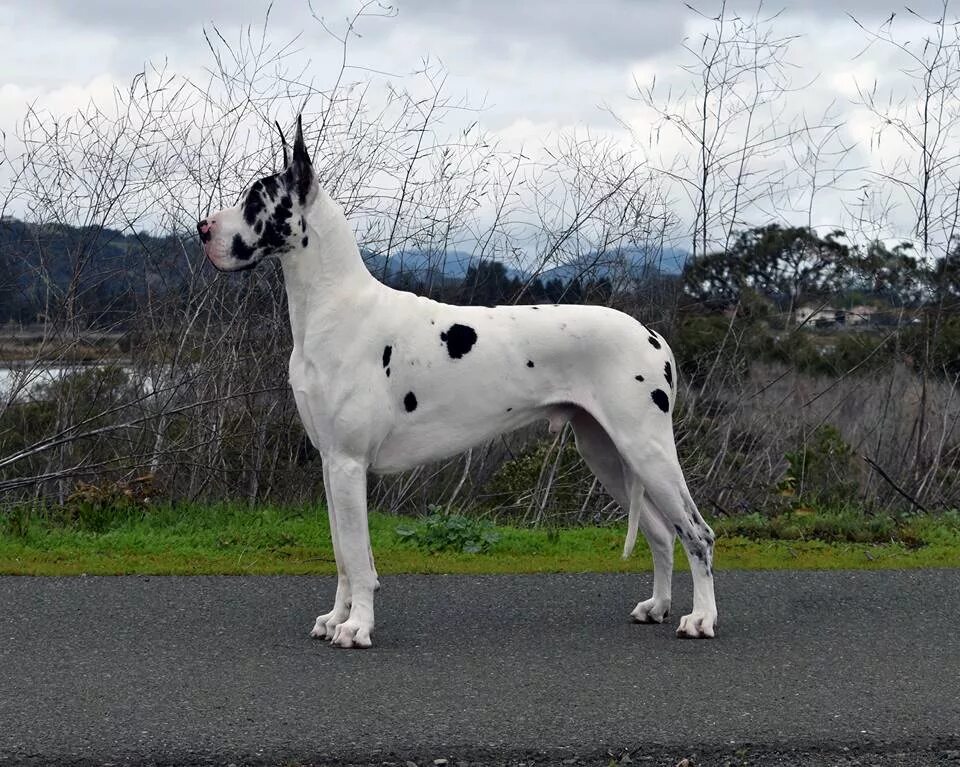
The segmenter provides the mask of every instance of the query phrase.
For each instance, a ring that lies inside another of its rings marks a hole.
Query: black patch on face
[[[273,200],[276,198],[279,188],[278,180],[276,175],[268,176],[261,180],[263,190],[268,199]]]
[[[652,399],[659,409],[665,413],[667,413],[669,409],[669,399],[667,394],[661,389],[655,389],[651,394]]]
[[[266,206],[262,196],[261,191],[264,187],[264,180],[254,184],[251,188],[244,202],[243,211],[244,219],[248,225],[252,226],[260,213],[264,210]]]
[[[308,244],[308,237],[304,236],[301,241],[301,243],[302,247],[306,247]]]
[[[263,222],[259,220],[257,220],[254,226],[254,230],[257,235],[261,234],[263,229]]]
[[[231,244],[231,253],[236,259],[243,260],[249,260],[253,257],[256,247],[248,246],[239,234],[235,234]]]
[[[404,398],[404,405],[407,412],[412,412],[416,409],[418,405],[416,395],[412,392],[408,392]]]
[[[527,362],[527,366],[528,368],[532,368],[535,366],[533,361],[532,360],[528,360]]]
[[[649,343],[657,350],[661,349],[661,344],[658,339],[651,335],[648,338]]]
[[[635,380],[642,382],[644,381],[644,377],[641,375],[637,375],[636,377],[635,375]]]
[[[454,324],[446,331],[440,334],[441,341],[445,343],[447,347],[449,356],[454,359],[460,359],[471,350],[477,339],[477,335],[473,328],[460,324]]]
[[[664,368],[664,375],[668,385],[672,388],[673,384],[672,375],[672,370],[670,362],[666,360]]]
[[[292,232],[289,220],[292,216],[292,199],[286,194],[279,202],[273,212],[272,216],[266,221],[259,241],[262,246],[271,250],[282,252],[289,249],[287,240],[291,236]]]
[[[392,346],[387,344],[384,348],[382,356],[382,364],[384,368],[388,367],[390,363],[392,352]]]

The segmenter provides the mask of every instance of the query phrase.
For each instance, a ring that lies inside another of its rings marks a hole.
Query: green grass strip
[[[326,513],[322,508],[251,508],[235,505],[164,508],[86,521],[56,519],[56,515],[4,511],[0,523],[0,573],[21,575],[220,574],[333,574],[335,570]],[[713,521],[718,533],[716,564],[717,570],[923,568],[960,566],[960,515],[953,513],[936,517],[916,517],[897,525],[897,535],[884,541],[856,542],[863,528],[851,528],[848,521],[830,527],[822,519],[792,520],[789,526],[762,525],[753,521],[744,528],[742,520]],[[651,556],[641,537],[633,556],[625,562],[620,558],[625,530],[622,526],[545,529],[495,528],[498,539],[489,552],[470,554],[452,551],[431,553],[418,547],[416,539],[404,539],[395,532],[411,520],[375,513],[371,515],[371,536],[378,571],[382,574],[411,573],[483,574],[561,572],[631,572],[652,570]],[[814,533],[829,538],[833,531],[854,540],[821,540],[809,537]],[[678,544],[676,562],[679,569],[687,569],[686,559]],[[778,532],[792,539],[769,537]]]

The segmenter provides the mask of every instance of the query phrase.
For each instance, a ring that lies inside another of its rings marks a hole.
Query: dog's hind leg
[[[367,479],[367,465],[359,460],[339,454],[325,454],[322,459],[327,471],[337,530],[338,562],[346,575],[349,589],[349,615],[335,627],[332,642],[339,647],[369,647],[374,626],[374,592],[377,586],[377,576],[373,565],[368,526],[366,489]]]
[[[587,411],[579,409],[571,420],[575,434],[577,447],[584,460],[605,488],[623,509],[627,510],[630,518],[630,529],[624,551],[624,557],[628,556],[633,547],[637,525],[643,532],[651,549],[654,565],[654,585],[652,597],[637,604],[631,615],[634,621],[642,623],[661,622],[670,613],[674,532],[644,497],[644,487],[634,474],[625,469],[620,453],[602,426]]]
[[[646,495],[667,529],[672,529],[680,538],[690,564],[694,587],[694,604],[692,613],[682,617],[677,632],[680,637],[714,637],[717,615],[713,578],[714,533],[700,515],[688,491],[679,462],[673,439],[672,426],[669,421],[651,428],[651,423],[638,422],[625,412],[619,418],[608,418],[611,428],[610,436],[618,449],[625,467],[645,490]]]
[[[694,586],[693,612],[682,617],[676,634],[682,637],[714,637],[717,620],[717,611],[714,592],[713,569],[714,533],[701,516],[689,493],[673,447],[672,442],[668,447],[655,442],[642,452],[642,458],[634,468],[654,505],[660,511],[666,525],[671,525],[680,538],[689,562]]]
[[[672,594],[672,577],[675,535],[673,530],[668,526],[659,512],[645,496],[645,490],[640,480],[634,477],[631,483],[631,516],[636,508],[637,520],[648,542],[654,563],[654,575],[653,594],[651,598],[639,602],[631,613],[632,619],[638,623],[662,623],[665,618],[669,616]]]
[[[323,476],[331,538],[338,574],[336,594],[333,607],[329,612],[317,617],[313,628],[310,633],[310,637],[332,639],[337,625],[343,622],[348,618],[350,610],[350,591],[349,580],[344,569],[343,558],[340,550],[335,507],[327,463],[323,461]],[[370,559],[372,567],[372,553]]]

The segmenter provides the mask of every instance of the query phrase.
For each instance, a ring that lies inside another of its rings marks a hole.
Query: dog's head
[[[251,268],[268,256],[282,254],[307,245],[306,212],[317,197],[318,183],[304,142],[301,117],[298,117],[292,156],[288,156],[286,143],[281,132],[283,150],[284,170],[279,173],[262,178],[252,184],[237,206],[220,211],[199,222],[197,227],[205,254],[217,269],[224,271],[237,271]]]

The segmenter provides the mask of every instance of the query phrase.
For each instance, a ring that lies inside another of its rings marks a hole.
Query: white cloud
[[[589,4],[551,0],[398,0],[394,16],[361,18],[350,46],[351,63],[401,78],[428,56],[440,60],[448,71],[447,92],[484,106],[482,113],[457,112],[464,125],[477,119],[510,149],[547,143],[559,133],[588,126],[597,134],[627,140],[629,135],[602,107],[608,107],[631,126],[633,135],[646,144],[656,115],[633,99],[633,79],[681,90],[690,77],[681,68],[684,40],[694,47],[709,20],[697,20],[675,0],[602,0]],[[269,5],[261,0],[169,0],[164,3],[131,3],[127,0],[34,0],[28,8],[0,1],[6,23],[0,31],[0,128],[10,133],[29,102],[65,113],[95,98],[109,100],[112,86],[125,87],[146,62],[168,60],[169,70],[197,75],[212,62],[202,32],[215,24],[232,41],[250,24],[256,36]],[[904,147],[888,133],[878,147],[874,118],[857,104],[857,83],[904,91],[908,84],[889,45],[865,46],[866,38],[847,14],[851,13],[875,29],[896,9],[896,35],[917,39],[920,23],[896,3],[879,4],[872,0],[818,0],[790,5],[774,24],[778,35],[797,36],[791,44],[792,80],[796,87],[779,119],[786,121],[803,112],[816,117],[832,104],[846,142],[857,145],[848,162],[878,171],[889,167]],[[277,1],[271,9],[268,38],[276,44],[300,34],[298,60],[309,61],[306,75],[325,87],[336,79],[340,50],[311,15],[307,2]],[[665,130],[643,149],[666,164],[689,148],[674,131]],[[344,20],[360,6],[351,0],[315,0],[314,6],[332,27],[343,30]],[[839,193],[826,192],[816,206],[818,219],[835,219],[842,208]],[[939,0],[921,0],[910,7],[930,15],[941,7]],[[728,7],[747,13],[756,9],[756,3],[731,1]],[[912,216],[895,213],[893,227],[909,228]],[[347,76],[379,76],[356,69]],[[702,3],[705,13],[716,4]]]

